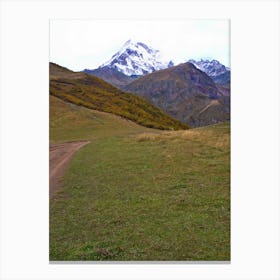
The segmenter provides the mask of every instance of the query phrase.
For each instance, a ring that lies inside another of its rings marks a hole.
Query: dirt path
[[[78,142],[71,142],[60,144],[51,145],[50,147],[49,154],[49,168],[50,166],[49,175],[49,184],[50,182],[49,191],[49,198],[51,199],[53,196],[55,191],[58,189],[59,185],[59,180],[64,173],[69,163],[76,151],[78,151],[80,148],[89,143],[89,141],[82,141]]]

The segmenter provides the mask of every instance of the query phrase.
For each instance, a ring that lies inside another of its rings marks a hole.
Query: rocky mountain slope
[[[128,76],[126,75],[114,68],[112,68],[108,66],[106,66],[92,70],[86,69],[82,72],[93,75],[100,78],[109,83],[119,88],[120,88],[125,85],[126,85],[134,80],[140,76]]]
[[[202,126],[224,121],[228,121],[230,117],[229,98],[229,88],[219,88],[207,74],[197,68],[191,63],[185,63],[152,73],[141,77],[124,87],[126,91],[134,93],[144,98],[163,110],[171,116],[179,120],[192,126]]]

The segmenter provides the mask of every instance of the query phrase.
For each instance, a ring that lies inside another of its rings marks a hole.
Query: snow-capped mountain
[[[216,60],[206,60],[200,59],[202,60],[198,61],[191,59],[187,61],[191,63],[194,65],[199,69],[204,72],[214,80],[214,82],[221,84],[228,83],[230,80],[230,68],[225,66],[218,61]]]
[[[207,74],[208,76],[213,77],[220,75],[228,71],[230,71],[230,68],[227,67],[220,63],[219,61],[215,60],[205,60],[201,59],[200,61],[197,61],[193,59],[189,59],[191,60],[187,61],[193,64],[199,69]]]
[[[115,69],[124,74],[128,76],[135,75],[142,75],[154,72],[155,71],[167,68],[174,65],[172,61],[166,61],[162,59],[162,55],[159,50],[154,49],[141,42],[135,42],[129,39],[116,54],[114,54],[110,60],[102,64],[99,68],[107,67]]]

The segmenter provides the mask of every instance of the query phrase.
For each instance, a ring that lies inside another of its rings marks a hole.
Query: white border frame
[[[165,279],[280,279],[279,262],[279,115],[279,1],[115,1],[68,1],[1,1],[1,172],[1,259],[0,275],[2,279]],[[48,261],[48,51],[48,23],[50,18],[134,18],[135,16],[144,18],[231,18],[232,114],[231,118],[232,134],[232,181],[231,185],[232,197],[232,256],[230,265],[206,264],[142,265],[138,264],[116,265],[112,264],[66,265],[50,265]]]

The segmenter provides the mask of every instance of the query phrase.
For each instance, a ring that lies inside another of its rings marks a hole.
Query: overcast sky
[[[189,59],[217,59],[223,64],[230,67],[229,24],[229,20],[147,20],[143,21],[137,20],[50,20],[50,61],[61,65],[75,71],[79,71],[86,68],[91,69],[97,68],[101,64],[110,59],[121,47],[126,41],[130,39],[144,43],[156,49],[160,50],[166,59],[173,60],[175,64],[187,61]]]

